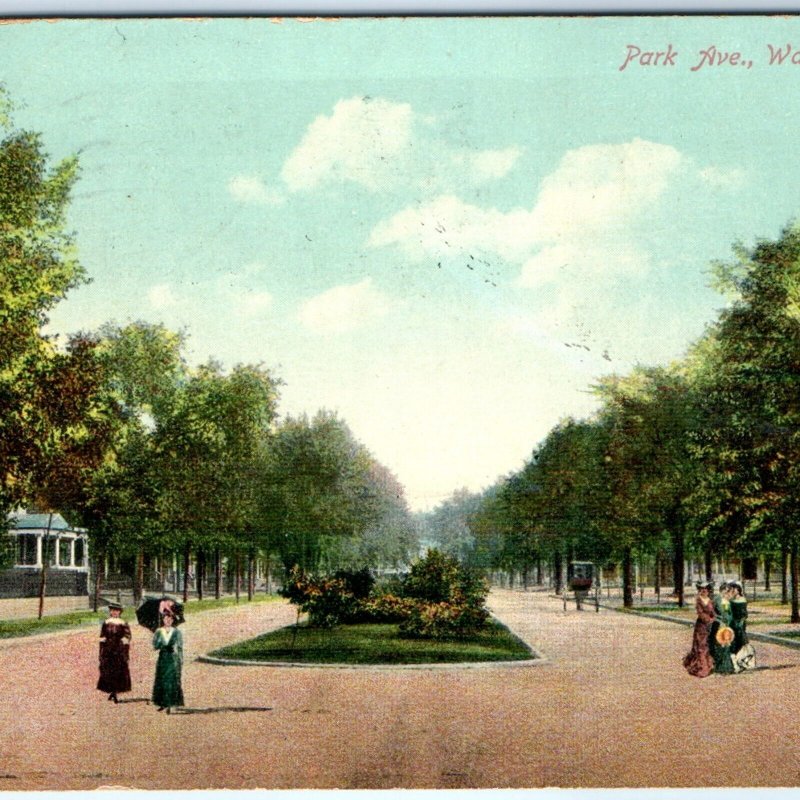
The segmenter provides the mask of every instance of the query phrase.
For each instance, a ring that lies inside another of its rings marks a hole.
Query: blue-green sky
[[[769,46],[800,45],[800,22],[792,18],[661,18],[583,19],[411,19],[272,22],[266,19],[61,21],[0,25],[0,77],[16,104],[15,124],[41,131],[52,158],[79,152],[82,171],[69,218],[92,283],[71,293],[51,317],[54,331],[95,328],[107,320],[147,319],[187,329],[192,361],[264,362],[283,380],[282,413],[336,409],[373,454],[399,476],[414,508],[428,508],[462,486],[476,491],[522,465],[540,439],[564,416],[590,414],[595,402],[589,388],[600,375],[679,358],[725,301],[708,286],[710,260],[728,257],[733,241],[775,236],[800,209],[800,65],[768,65]],[[675,66],[621,65],[629,43],[646,51],[678,50]],[[711,44],[754,63],[691,69]]]

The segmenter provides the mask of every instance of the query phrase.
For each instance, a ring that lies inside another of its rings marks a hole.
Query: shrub
[[[357,601],[344,580],[333,577],[319,577],[307,575],[296,565],[292,570],[280,594],[299,607],[300,611],[308,613],[310,626],[315,627],[332,628],[355,610]]]
[[[445,602],[450,600],[452,587],[458,582],[459,572],[459,565],[457,560],[436,549],[432,549],[427,552],[426,556],[413,564],[409,573],[403,583],[403,592],[405,596],[433,603]]]
[[[425,557],[414,564],[403,585],[404,594],[415,601],[410,612],[400,625],[400,630],[407,635],[437,638],[464,636],[482,627],[489,616],[484,604],[488,593],[488,583],[480,574],[461,566],[456,559],[435,549],[429,551]]]
[[[348,591],[357,599],[362,600],[368,598],[375,584],[375,579],[368,567],[364,567],[358,570],[339,570],[334,573],[333,578],[343,581]]]
[[[436,638],[462,637],[470,634],[482,627],[490,615],[485,608],[476,608],[461,604],[445,602],[434,603],[416,602],[412,608],[410,615],[399,626],[400,632],[413,637]]]
[[[359,620],[380,623],[391,623],[402,622],[408,619],[416,605],[416,601],[410,598],[399,597],[393,594],[380,594],[360,602],[358,614]]]

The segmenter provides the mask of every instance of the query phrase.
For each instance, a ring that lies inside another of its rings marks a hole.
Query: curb
[[[304,668],[396,670],[437,670],[460,669],[515,668],[533,667],[549,663],[549,658],[526,642],[524,638],[492,614],[494,620],[522,642],[534,657],[529,659],[470,662],[457,662],[406,664],[365,664],[319,663],[268,661],[258,661],[242,659],[229,659],[207,654],[197,657],[196,661],[222,666],[250,666]]]
[[[255,667],[360,670],[422,670],[426,671],[463,669],[512,668],[536,667],[549,661],[545,658],[539,658],[511,661],[457,662],[414,664],[357,664],[257,661],[241,659],[229,659],[207,655],[196,657],[195,661],[221,666],[246,666]]]
[[[773,634],[760,633],[747,629],[747,638],[793,649],[800,649],[800,639],[793,641],[785,637],[777,636]],[[601,604],[601,607],[616,611],[619,613],[632,614],[637,616],[675,623],[687,626],[694,626],[694,620],[688,620],[675,618],[667,615],[656,613],[650,613],[635,609],[625,610]]]

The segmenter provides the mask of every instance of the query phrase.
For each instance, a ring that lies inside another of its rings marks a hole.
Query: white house
[[[13,549],[14,563],[11,568],[0,571],[0,598],[37,596],[39,592],[41,568],[45,557],[48,563],[47,596],[88,596],[90,566],[87,534],[85,530],[71,527],[60,514],[34,513],[19,511],[10,515],[8,535],[14,538]]]

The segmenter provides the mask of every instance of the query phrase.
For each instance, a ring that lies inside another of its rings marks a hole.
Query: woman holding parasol
[[[166,709],[169,714],[172,707],[184,705],[182,685],[183,637],[181,632],[175,625],[175,616],[170,608],[166,608],[162,613],[162,625],[154,632],[153,647],[159,652],[152,695],[152,702],[158,706],[159,711]]]

